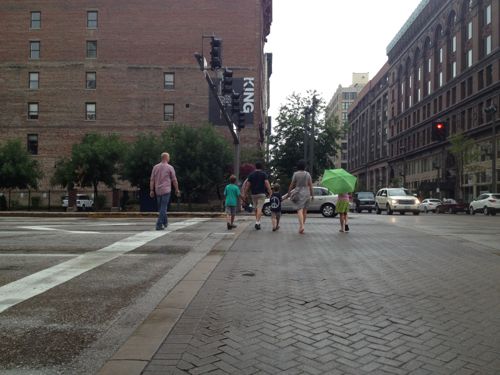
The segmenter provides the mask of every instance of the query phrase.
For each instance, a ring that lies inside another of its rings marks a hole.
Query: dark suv
[[[374,193],[370,192],[356,192],[353,196],[353,200],[354,210],[359,213],[363,211],[363,210],[367,210],[370,214],[374,209],[375,211],[375,198]]]

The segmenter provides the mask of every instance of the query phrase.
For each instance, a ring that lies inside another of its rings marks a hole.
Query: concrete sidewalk
[[[148,375],[171,374],[490,374],[500,374],[500,257],[488,248],[462,240],[433,235],[427,236],[411,228],[415,217],[401,217],[409,224],[396,227],[385,223],[385,218],[359,215],[351,223],[351,233],[339,233],[337,219],[310,218],[306,226],[306,235],[298,235],[295,216],[285,215],[279,232],[271,232],[269,222],[265,220],[261,231],[255,231],[250,224],[227,250],[217,265],[213,262],[203,267],[207,281],[194,280],[200,288],[190,303],[182,296],[183,310],[171,324],[168,334],[150,360],[133,363],[122,362],[122,374],[135,373]],[[114,365],[121,365],[118,357]]]

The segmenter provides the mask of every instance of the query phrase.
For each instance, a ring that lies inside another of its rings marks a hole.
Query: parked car
[[[323,216],[328,217],[335,217],[337,214],[335,210],[336,204],[337,203],[338,195],[331,193],[327,188],[314,186],[313,191],[314,199],[309,203],[308,210],[310,212],[320,212]],[[297,209],[295,204],[289,199],[284,199],[282,202],[282,212],[296,212]],[[263,209],[264,215],[269,216],[271,215],[270,203],[268,198],[265,202]]]
[[[370,214],[374,209],[375,211],[375,196],[373,192],[357,192],[353,194],[353,209],[357,212],[359,213],[366,209]]]
[[[455,200],[450,198],[451,199],[443,199],[443,200],[440,205],[437,206],[436,212],[439,213],[446,213],[455,214],[459,212],[469,213],[469,204],[460,200],[458,201]]]
[[[419,215],[420,212],[419,207],[420,201],[416,197],[411,195],[407,189],[403,188],[382,188],[377,193],[375,198],[376,204],[376,213],[379,214],[385,210],[389,216],[398,211],[402,216],[407,212],[411,212],[415,215]]]
[[[490,215],[494,216],[498,212],[500,212],[500,193],[484,193],[479,196],[470,203],[469,207],[470,213],[474,215],[476,212],[481,211],[485,215]]]
[[[83,194],[77,194],[76,201],[76,206],[78,210],[89,210],[93,208],[94,203],[92,199],[87,195]],[[62,197],[62,207],[67,208],[68,206],[68,197],[67,195]]]
[[[425,212],[425,213],[432,212],[436,213],[437,207],[441,205],[442,204],[441,200],[433,198],[428,198],[423,200],[419,206],[419,210]]]

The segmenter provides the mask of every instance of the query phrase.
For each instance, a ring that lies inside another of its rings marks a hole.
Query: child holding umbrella
[[[341,168],[337,169],[325,170],[322,179],[322,185],[326,187],[331,191],[338,194],[338,198],[336,207],[336,211],[339,215],[340,219],[340,232],[346,232],[350,230],[347,224],[347,215],[349,208],[350,196],[349,192],[354,191],[357,182],[357,178]]]

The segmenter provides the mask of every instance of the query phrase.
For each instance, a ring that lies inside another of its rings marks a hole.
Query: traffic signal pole
[[[204,57],[200,53],[195,53],[194,55],[200,67],[200,69],[203,73],[210,89],[215,99],[221,112],[225,122],[228,128],[233,139],[234,151],[234,157],[233,162],[234,174],[236,178],[239,182],[240,157],[240,146],[239,133],[226,110],[225,106],[220,99],[216,84],[213,81],[206,68]]]

